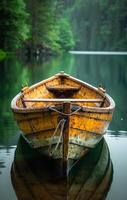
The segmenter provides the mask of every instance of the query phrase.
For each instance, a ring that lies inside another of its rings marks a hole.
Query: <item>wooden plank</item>
[[[46,86],[46,88],[50,91],[58,91],[56,90],[69,91],[67,90],[72,91],[70,90],[74,91],[78,91],[81,87],[77,87],[67,86],[62,87],[64,86],[61,87],[59,86],[56,87],[54,86]]]
[[[81,86],[79,87],[75,87],[69,86],[62,84],[62,86],[49,86],[45,88],[50,92],[52,92],[55,96],[59,98],[60,96],[64,94],[65,97],[66,95],[69,99],[69,96],[73,95],[73,94],[78,92],[80,90]],[[62,79],[61,81],[63,81]]]
[[[63,173],[66,177],[67,173],[67,168],[68,152],[69,138],[70,122],[70,116],[63,116],[65,119],[66,120],[63,132]],[[63,105],[63,111],[65,114],[69,114],[71,111],[71,106],[70,102],[65,102]]]
[[[23,99],[24,102],[79,102],[94,103],[99,103],[103,102],[103,99],[67,99],[63,98],[59,99],[53,99],[39,98],[35,98],[33,99]]]

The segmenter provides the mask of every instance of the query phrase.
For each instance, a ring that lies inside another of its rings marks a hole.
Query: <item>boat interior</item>
[[[105,91],[103,88],[99,87],[100,88],[95,88],[86,83],[83,82],[73,78],[69,76],[67,76],[60,74],[61,75],[54,76],[54,77],[41,82],[30,87],[27,86],[23,88],[22,89],[20,96],[17,100],[16,105],[20,108],[40,108],[50,106],[56,106],[60,105],[64,102],[69,101],[71,102],[72,107],[76,105],[80,106],[99,107],[105,107],[109,106],[109,102],[105,95]]]

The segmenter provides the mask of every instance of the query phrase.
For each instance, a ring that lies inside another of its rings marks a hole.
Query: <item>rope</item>
[[[61,119],[57,125],[57,126],[52,137],[51,144],[50,142],[49,150],[48,150],[51,155],[53,155],[55,151],[56,151],[58,147],[62,137],[64,127],[66,120],[65,119]],[[58,130],[60,127],[61,125],[60,135],[57,143],[55,147],[53,152],[51,152],[52,142],[54,138],[54,137],[58,131]]]
[[[65,116],[70,116],[74,114],[80,110],[81,110],[82,107],[77,108],[75,111],[67,114],[68,113],[64,113],[50,106],[49,109],[58,113]]]
[[[61,119],[57,125],[57,126],[53,134],[49,148],[49,150],[48,150],[50,154],[51,155],[55,154],[54,153],[57,149],[60,143],[62,136],[64,127],[66,120],[67,119]],[[49,107],[49,109],[58,113],[64,116],[70,116],[79,111],[79,109],[80,111],[82,107],[77,108],[75,111],[67,114],[68,113],[64,113],[58,110],[53,107]],[[54,138],[54,137],[58,131],[58,130],[61,126],[60,135],[58,141],[55,147],[53,152],[51,152],[52,143]]]

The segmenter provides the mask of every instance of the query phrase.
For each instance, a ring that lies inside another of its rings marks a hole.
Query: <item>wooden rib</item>
[[[94,102],[95,103],[99,103],[103,102],[103,99],[61,99],[63,98],[59,99],[48,99],[44,98],[46,99],[40,98],[35,98],[33,99],[23,99],[24,102],[86,102],[90,103]]]

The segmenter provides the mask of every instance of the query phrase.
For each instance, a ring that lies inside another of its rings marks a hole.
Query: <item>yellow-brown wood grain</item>
[[[26,137],[31,138],[35,135],[37,139],[36,142],[39,141],[44,144],[43,141],[51,139],[57,127],[62,115],[65,117],[67,113],[64,116],[63,102],[57,101],[57,100],[63,99],[68,100],[71,105],[70,110],[69,116],[68,133],[68,137],[66,133],[65,136],[65,141],[67,141],[66,138],[67,136],[69,142],[73,142],[78,145],[87,145],[93,147],[101,138],[105,133],[112,118],[115,104],[111,97],[104,92],[106,91],[101,88],[96,88],[84,82],[74,78],[66,74],[60,73],[50,78],[40,82],[30,87],[23,88],[21,92],[12,100],[11,106],[13,111],[14,117],[20,129]],[[56,100],[56,102],[52,101],[48,102],[43,102],[43,99],[54,99]],[[80,101],[80,99],[89,99],[94,100],[90,102]],[[59,139],[59,130],[56,134],[56,144]],[[42,99],[40,102],[34,101],[34,99]],[[77,99],[75,103],[70,101],[76,99]],[[51,109],[52,106],[55,110],[53,112]],[[31,100],[28,102],[24,100],[30,99]],[[80,108],[80,110],[77,109]]]

